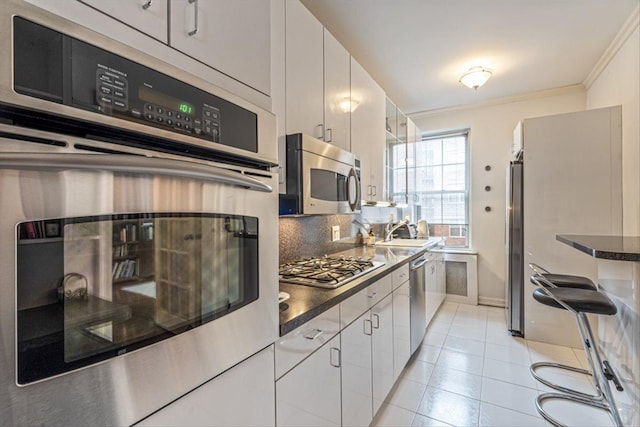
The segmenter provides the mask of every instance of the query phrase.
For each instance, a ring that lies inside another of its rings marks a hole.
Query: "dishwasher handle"
[[[420,268],[424,266],[429,260],[426,258],[423,257],[419,259],[412,262],[410,266],[411,271],[412,270],[415,270]]]

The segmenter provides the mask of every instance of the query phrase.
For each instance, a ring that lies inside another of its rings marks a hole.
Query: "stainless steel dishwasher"
[[[411,355],[418,348],[424,337],[426,328],[426,302],[425,298],[426,270],[426,265],[429,260],[427,254],[425,254],[411,262],[410,267],[410,345]]]

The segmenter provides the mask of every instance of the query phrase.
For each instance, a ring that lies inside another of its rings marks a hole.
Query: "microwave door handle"
[[[178,160],[137,156],[106,154],[35,153],[0,153],[0,169],[54,171],[69,169],[97,171],[122,172],[129,174],[151,174],[198,179],[242,187],[252,190],[263,192],[273,192],[272,187],[256,179],[218,167]]]
[[[352,168],[349,173],[347,183],[347,201],[352,212],[356,210],[358,202],[360,198],[360,185],[355,168]],[[355,195],[352,196],[351,191],[351,187],[350,183],[354,181],[356,182],[354,187],[355,191]]]

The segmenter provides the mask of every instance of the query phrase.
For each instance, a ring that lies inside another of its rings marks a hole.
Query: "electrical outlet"
[[[338,225],[334,225],[336,226],[332,226],[331,231],[332,241],[336,241],[340,239],[340,226]]]

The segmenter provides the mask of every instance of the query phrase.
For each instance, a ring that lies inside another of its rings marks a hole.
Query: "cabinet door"
[[[373,411],[375,415],[389,393],[394,383],[394,371],[393,350],[394,346],[393,337],[393,300],[392,295],[389,295],[371,309],[371,320],[373,325],[372,344],[372,357]]]
[[[171,1],[170,26],[170,44],[176,49],[265,94],[270,95],[270,1],[238,0],[231,1],[225,0],[174,0]]]
[[[444,254],[440,253],[438,256],[437,265],[437,294],[439,303],[436,311],[442,303],[446,297],[446,266]]]
[[[359,103],[358,107],[351,113],[351,151],[361,159],[361,172],[362,194],[363,200],[382,200],[384,196],[384,156],[386,139],[385,123],[385,107],[386,97],[383,90],[358,62],[351,58],[351,95],[353,100]]]
[[[179,425],[200,426],[227,426],[231,425],[244,426],[256,426],[273,425],[275,421],[275,396],[273,384],[274,380],[274,351],[272,345],[224,373],[191,392],[140,422],[137,426],[175,426]]]
[[[340,335],[337,335],[276,382],[276,409],[278,426],[339,426],[341,422],[340,345]]]
[[[168,43],[168,15],[167,0],[111,0],[107,1],[101,0],[80,0],[81,2],[91,6],[116,19],[140,31],[165,43]]]
[[[348,51],[324,28],[324,105],[325,141],[338,146],[345,150],[350,151],[351,147],[350,140],[350,113],[352,107],[351,103],[350,80],[350,56]]]
[[[432,259],[426,264],[425,279],[426,319],[427,328],[436,311],[440,304],[440,293],[436,270],[436,260]]]
[[[416,153],[415,154],[416,144],[416,127],[413,121],[408,117],[406,126],[407,134],[407,153],[405,157],[415,159]],[[412,174],[407,173],[406,178],[407,185],[406,188],[406,194],[407,200],[409,204],[413,204],[417,201],[416,190],[416,173],[410,173]]]
[[[324,78],[323,63],[323,25],[298,1],[287,1],[285,5],[286,23],[286,128],[286,134],[303,133],[318,138],[323,138],[324,114],[324,95],[323,82]]]
[[[411,355],[410,348],[410,285],[408,281],[396,289],[393,293],[393,331],[394,349],[393,353],[394,361],[394,381],[398,379],[402,371],[408,362]]]
[[[372,399],[372,344],[371,339],[373,327],[369,310],[341,332],[342,366],[342,426],[368,426],[373,418]]]

